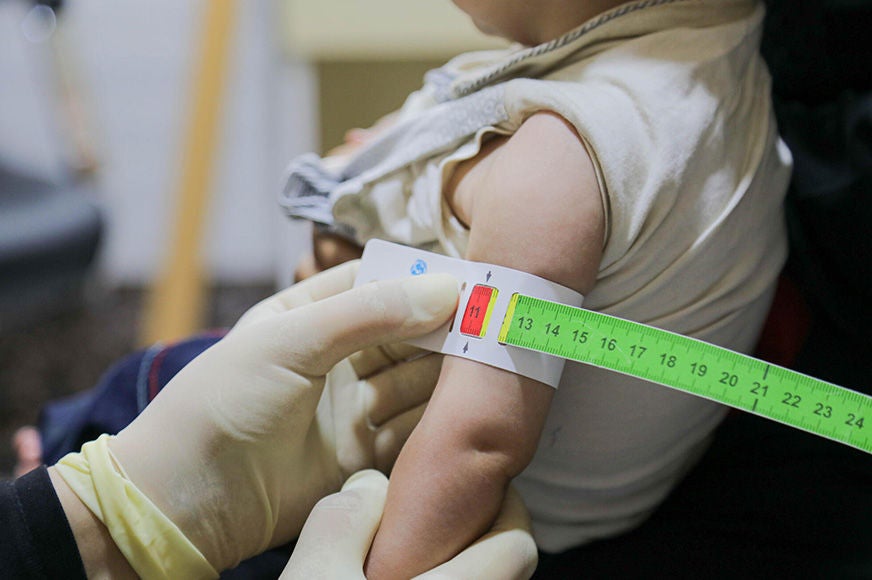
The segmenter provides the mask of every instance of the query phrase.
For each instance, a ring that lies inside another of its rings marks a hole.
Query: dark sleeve
[[[82,579],[86,578],[83,566],[73,534],[59,500],[50,480],[47,470],[44,466],[13,481],[0,482],[0,578],[59,578]]]

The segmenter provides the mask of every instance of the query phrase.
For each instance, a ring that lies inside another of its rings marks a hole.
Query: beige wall
[[[370,127],[377,119],[399,107],[410,92],[420,87],[426,71],[442,64],[439,60],[356,60],[352,61],[322,61],[317,64],[319,99],[320,142],[322,151],[326,151],[342,142],[346,131],[352,127]]]
[[[284,6],[286,48],[291,52],[312,60],[404,60],[441,59],[461,51],[498,45],[499,41],[487,38],[476,30],[467,17],[448,0],[286,0]]]
[[[77,86],[87,132],[94,142],[99,165],[94,196],[103,209],[108,224],[100,255],[100,272],[109,284],[137,285],[150,283],[166,254],[180,176],[183,147],[204,13],[211,0],[79,0],[64,4],[62,59]],[[283,60],[284,43],[277,33],[280,0],[238,0],[222,116],[204,243],[207,272],[217,281],[230,284],[268,281],[278,274],[286,284],[304,244],[308,244],[308,226],[285,219],[275,202],[289,158],[316,148],[314,67]],[[22,24],[33,2],[0,2],[0,160],[50,179],[63,180],[66,145],[61,102],[56,99],[50,47],[24,38]]]
[[[302,59],[316,64],[319,92],[318,100],[321,150],[326,151],[342,142],[348,128],[369,126],[381,116],[399,107],[408,93],[420,87],[425,71],[440,65],[453,56],[465,51],[506,46],[504,41],[487,37],[475,29],[468,17],[447,0],[284,0],[284,24],[285,48],[289,57]]]

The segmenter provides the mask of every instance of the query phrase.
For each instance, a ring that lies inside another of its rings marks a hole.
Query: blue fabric
[[[44,460],[49,465],[56,462],[67,453],[78,450],[84,442],[93,440],[102,433],[115,434],[131,422],[154,397],[185,365],[220,339],[220,334],[210,334],[192,338],[169,346],[157,346],[131,354],[117,363],[104,374],[94,389],[47,404],[41,412],[39,428],[42,437]]]

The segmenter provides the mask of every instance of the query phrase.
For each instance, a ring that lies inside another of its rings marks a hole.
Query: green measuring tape
[[[872,453],[872,397],[685,336],[603,314],[518,294],[511,298],[499,335],[499,342],[537,351],[630,375],[721,403]]]

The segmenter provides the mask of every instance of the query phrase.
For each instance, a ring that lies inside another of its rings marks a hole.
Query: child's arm
[[[495,518],[509,482],[532,460],[553,394],[551,387],[511,373],[468,360],[446,357],[437,387],[424,416],[403,449],[391,475],[386,509],[367,562],[367,576],[374,578],[409,578],[447,560],[481,535]],[[458,168],[448,188],[448,199],[459,219],[471,227],[467,258],[527,271],[586,293],[595,281],[603,240],[603,208],[591,159],[575,131],[561,118],[545,112],[530,117],[511,138],[493,141],[477,158]]]

